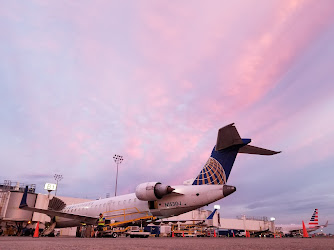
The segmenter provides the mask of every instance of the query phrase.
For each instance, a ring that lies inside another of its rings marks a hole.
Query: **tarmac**
[[[0,250],[15,249],[21,250],[25,249],[38,250],[79,249],[152,249],[207,249],[269,249],[321,249],[334,250],[334,238],[164,238],[166,237],[155,238],[151,237],[146,239],[138,238],[127,238],[123,237],[117,238],[85,238],[63,237],[57,237],[53,238],[47,237],[34,238],[30,237],[6,237],[0,237]]]

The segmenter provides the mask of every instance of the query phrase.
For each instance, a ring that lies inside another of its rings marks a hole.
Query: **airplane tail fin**
[[[248,145],[251,141],[251,139],[242,139],[239,134],[233,123],[219,129],[216,144],[212,151],[211,155],[208,160],[204,167],[199,174],[195,179],[191,185],[203,185],[207,184],[212,185],[219,185],[226,184],[235,160],[238,153],[256,154],[263,155],[271,155],[276,154],[281,152],[272,151],[267,149],[265,149]]]
[[[319,226],[318,221],[318,209],[315,209],[310,220],[308,226],[309,224],[309,228],[313,228]]]
[[[27,202],[28,186],[26,186],[24,192],[20,203],[19,208],[22,208],[20,209],[27,207],[27,205],[28,207]]]
[[[214,209],[212,213],[211,211],[211,213],[207,218],[207,220],[212,219],[213,219],[213,217],[215,213],[217,210],[218,209]]]

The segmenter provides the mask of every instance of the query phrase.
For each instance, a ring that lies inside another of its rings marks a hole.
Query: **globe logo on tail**
[[[202,170],[195,180],[194,179],[193,185],[202,185],[206,184],[211,185],[221,185],[226,184],[226,177],[224,169],[218,161],[212,157],[210,157]]]

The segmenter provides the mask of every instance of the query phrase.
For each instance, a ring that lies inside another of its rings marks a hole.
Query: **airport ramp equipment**
[[[111,227],[115,227],[129,224],[143,220],[153,220],[156,218],[150,214],[149,213],[144,211],[140,211],[137,207],[131,207],[133,208],[128,208],[109,211],[103,213],[103,216],[107,219],[105,220],[110,220],[111,224],[106,224]]]

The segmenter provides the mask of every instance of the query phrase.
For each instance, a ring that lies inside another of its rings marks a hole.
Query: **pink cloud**
[[[294,163],[300,166],[330,155],[330,149],[320,150],[321,142],[328,143],[325,133],[318,131],[306,139],[300,139],[311,130],[292,131],[302,127],[310,114],[301,108],[288,112],[288,104],[282,106],[282,100],[293,99],[291,93],[298,93],[299,89],[279,91],[279,95],[263,104],[264,97],[280,83],[283,75],[294,65],[317,38],[333,21],[333,9],[330,1],[325,4],[309,1],[266,1],[255,7],[253,1],[227,2],[219,1],[209,4],[195,1],[191,6],[186,2],[140,2],[135,11],[127,5],[107,1],[92,4],[64,3],[48,4],[41,1],[45,17],[33,19],[31,27],[43,28],[24,37],[18,34],[15,44],[18,48],[37,50],[44,49],[46,61],[28,58],[27,62],[41,67],[26,70],[26,66],[12,59],[20,83],[15,93],[21,93],[19,98],[27,112],[31,138],[36,138],[28,147],[38,160],[36,166],[41,169],[51,161],[50,166],[71,173],[80,173],[88,179],[100,171],[106,174],[102,177],[109,181],[114,173],[112,156],[116,153],[124,154],[123,175],[131,175],[136,169],[143,180],[149,176],[175,184],[197,176],[210,154],[216,139],[215,135],[218,128],[234,121],[242,137],[252,137],[254,145],[287,151],[286,143],[290,143],[288,158],[293,152],[299,157]],[[41,78],[43,63],[51,61],[51,69]],[[46,79],[54,79],[53,84],[43,84]],[[301,161],[304,149],[310,154]],[[309,151],[315,143],[317,150]],[[16,52],[19,59],[24,55]],[[294,116],[303,117],[299,121]]]
[[[334,20],[334,10],[325,5],[320,5],[314,2],[300,1],[282,1],[266,22],[259,26],[255,37],[249,38],[240,49],[239,57],[231,65],[229,70],[232,87],[228,88],[228,95],[234,96],[241,106],[246,106],[259,100],[262,96],[279,83],[279,79],[302,53],[306,48],[325,27]],[[227,78],[223,75],[221,81],[223,81]]]
[[[143,158],[143,150],[142,143],[140,139],[141,138],[135,137],[129,137],[131,138],[127,138],[127,140],[125,150],[126,154],[133,159]]]

